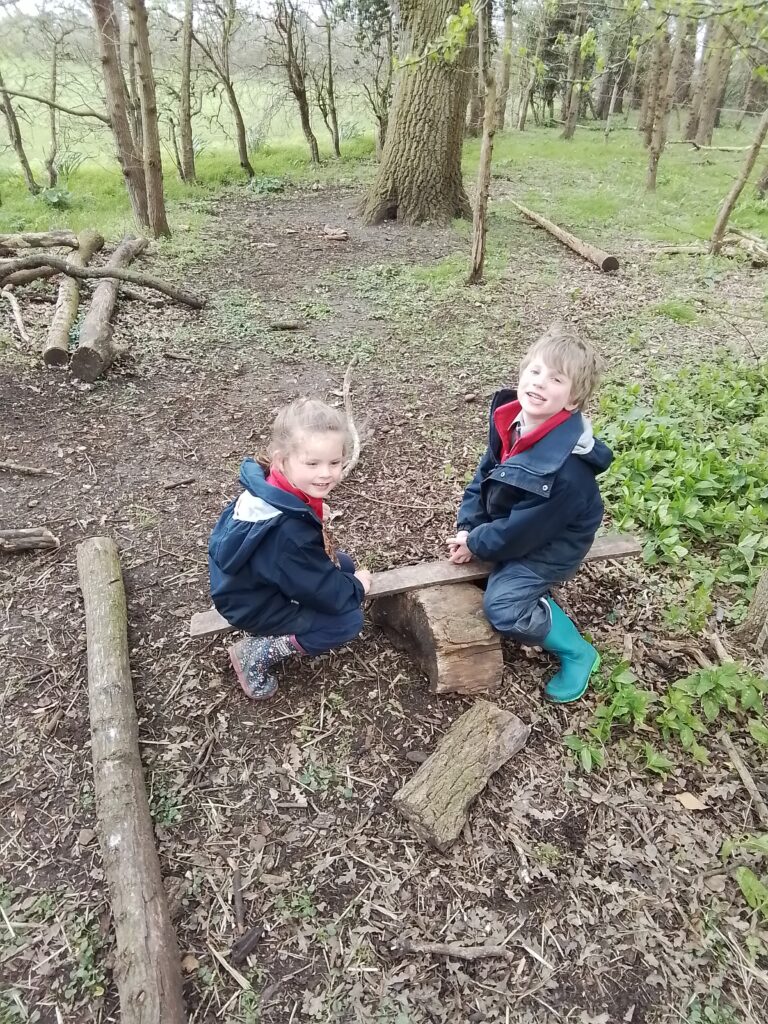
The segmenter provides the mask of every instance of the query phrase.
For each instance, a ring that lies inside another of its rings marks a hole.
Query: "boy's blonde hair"
[[[521,374],[530,363],[540,358],[545,364],[565,374],[571,381],[570,401],[578,409],[583,409],[596,390],[600,379],[600,360],[593,347],[579,337],[573,326],[560,322],[552,324],[524,355],[520,367]]]
[[[346,457],[349,445],[349,426],[345,413],[318,400],[304,397],[298,399],[281,409],[274,420],[269,448],[270,462],[276,452],[287,454],[295,450],[302,435],[332,432],[339,432],[343,443],[343,452]]]

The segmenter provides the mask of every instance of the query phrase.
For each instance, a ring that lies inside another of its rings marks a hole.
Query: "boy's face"
[[[273,461],[275,466],[289,481],[297,489],[314,498],[325,498],[340,481],[343,467],[343,438],[337,431],[330,431],[322,433],[302,434],[297,440],[295,446],[288,455],[275,451]]]
[[[522,370],[518,387],[518,397],[524,413],[526,425],[538,426],[564,409],[571,411],[577,407],[571,400],[571,380],[564,372],[547,365],[540,358],[536,358]]]

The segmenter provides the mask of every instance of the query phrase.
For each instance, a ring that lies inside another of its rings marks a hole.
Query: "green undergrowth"
[[[716,584],[746,588],[753,584],[768,556],[768,366],[746,363],[722,353],[696,367],[684,367],[675,375],[651,371],[646,386],[618,384],[605,388],[600,405],[598,432],[614,451],[614,461],[601,486],[616,528],[644,534],[644,555],[647,563],[673,566],[673,576],[682,574],[696,587]]]

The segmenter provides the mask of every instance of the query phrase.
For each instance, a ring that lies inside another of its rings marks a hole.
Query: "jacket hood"
[[[307,504],[299,498],[280,488],[271,485],[266,482],[265,472],[262,466],[252,458],[247,458],[241,463],[239,478],[242,485],[250,495],[261,499],[280,512],[293,515],[300,515],[314,519],[318,518]]]

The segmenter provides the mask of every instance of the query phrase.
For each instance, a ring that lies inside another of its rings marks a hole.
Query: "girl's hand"
[[[372,582],[372,575],[366,568],[360,568],[353,574],[361,583],[366,594],[369,592]]]

